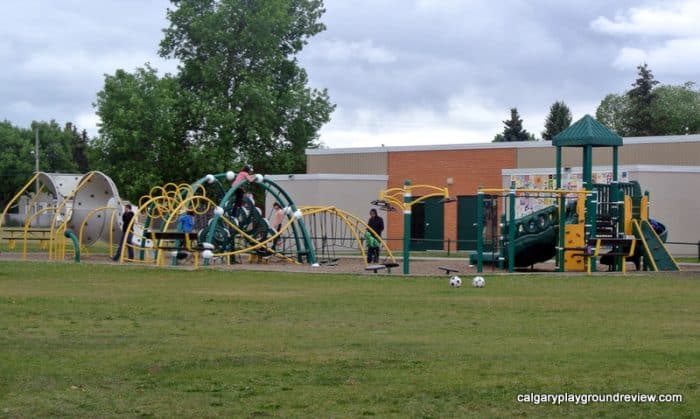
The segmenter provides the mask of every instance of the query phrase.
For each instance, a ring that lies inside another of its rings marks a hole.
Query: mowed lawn
[[[321,275],[207,270],[191,271],[90,264],[0,262],[0,417],[78,416],[233,417],[563,417],[694,417],[700,410],[700,278],[686,275],[634,276],[486,275],[486,289],[474,289],[467,284],[458,290],[450,288],[446,277],[425,278],[377,275]],[[530,404],[517,402],[518,394],[567,393],[683,394],[683,403],[646,403]]]

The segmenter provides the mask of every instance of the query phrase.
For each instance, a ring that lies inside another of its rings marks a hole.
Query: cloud
[[[700,64],[698,54],[688,52],[700,51],[700,2],[693,0],[665,2],[645,7],[634,7],[611,18],[600,16],[591,22],[590,26],[595,32],[621,38],[625,41],[620,47],[612,63],[613,67],[620,70],[630,70],[645,62],[655,71],[674,77],[696,77],[698,73],[697,69]]]
[[[630,48],[626,47],[621,49],[613,64],[616,68],[623,69],[627,69],[634,68],[644,62],[649,63],[650,67],[656,72],[682,77],[697,77],[700,66],[700,55],[693,53],[687,53],[690,51],[700,51],[700,36],[699,38],[683,39],[675,39],[667,41],[656,47],[650,47],[646,49],[638,48]]]
[[[586,113],[592,114],[605,95],[626,89],[635,78],[636,66],[647,60],[658,80],[667,85],[697,79],[700,33],[694,22],[700,21],[700,2],[647,0],[640,6],[640,0],[541,0],[500,2],[491,0],[325,0],[326,14],[321,18],[328,29],[311,39],[299,57],[299,64],[307,70],[312,88],[327,88],[332,102],[338,105],[330,123],[321,130],[321,140],[331,146],[425,143],[490,142],[502,129],[511,107],[517,107],[527,131],[539,135],[552,102],[564,100],[576,119]],[[0,16],[0,98],[0,117],[22,126],[36,120],[72,121],[92,134],[98,132],[92,103],[104,82],[103,73],[111,74],[119,68],[131,71],[149,61],[160,73],[176,71],[176,62],[160,60],[156,51],[166,25],[165,10],[173,5],[167,0],[102,0],[93,3],[80,0],[15,0],[8,2]]]
[[[591,22],[591,28],[596,31],[614,35],[623,35],[677,37],[697,37],[700,33],[698,22],[700,21],[700,3],[694,0],[686,0],[684,1],[669,1],[646,7],[634,7],[621,14],[616,15],[613,19],[603,16],[597,18]]]
[[[396,56],[385,48],[379,46],[375,46],[373,40],[353,41],[331,40],[322,40],[314,49],[309,58],[330,61],[340,63],[355,62],[359,61],[371,64],[384,64],[396,61]]]

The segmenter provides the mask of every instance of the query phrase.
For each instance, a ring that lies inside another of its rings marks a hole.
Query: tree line
[[[69,172],[103,171],[115,181],[123,197],[135,201],[153,186],[171,182],[190,182],[204,174],[238,169],[247,163],[262,174],[305,172],[305,149],[319,147],[319,129],[329,121],[334,108],[327,91],[310,87],[306,71],[299,65],[297,57],[313,36],[326,29],[320,19],[325,11],[322,0],[170,0],[173,7],[167,10],[168,25],[158,46],[160,57],[178,60],[177,72],[162,75],[148,63],[132,71],[121,69],[105,75],[102,89],[96,93],[95,110],[100,119],[98,136],[90,138],[70,123],[61,126],[55,121],[33,123],[30,128],[15,127],[8,121],[0,122],[0,174],[0,200],[4,203],[29,179],[34,169],[34,137],[39,134],[40,171]],[[700,93],[691,82],[681,86],[658,85],[646,64],[639,67],[639,77],[628,92],[605,96],[596,113],[598,119],[623,136],[700,133]],[[564,101],[558,101],[550,108],[542,138],[548,140],[571,124],[571,113]],[[533,141],[536,136],[524,130],[517,108],[513,108],[503,131],[493,141]]]
[[[654,77],[651,69],[645,63],[637,67],[638,77],[628,90],[621,94],[608,94],[601,102],[596,111],[596,119],[618,134],[625,137],[700,134],[700,91],[692,81],[678,86],[660,84]],[[554,136],[570,126],[572,119],[571,111],[563,101],[556,101],[551,107],[545,122],[545,130],[540,134],[543,140],[551,141]],[[524,129],[516,107],[510,109],[510,119],[503,121],[504,131],[494,136],[494,142],[515,141],[536,141],[536,137]]]

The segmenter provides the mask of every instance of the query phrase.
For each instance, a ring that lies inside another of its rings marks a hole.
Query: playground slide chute
[[[641,243],[640,247],[645,260],[652,271],[679,271],[680,269],[675,261],[664,245],[664,237],[666,233],[665,226],[663,227],[664,231],[659,235],[647,220],[633,220],[633,231],[635,236]]]

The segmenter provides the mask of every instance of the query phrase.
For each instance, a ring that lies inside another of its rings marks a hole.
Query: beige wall
[[[317,150],[307,150],[306,161],[307,159],[307,174],[319,174],[323,173],[334,174],[362,174],[387,175],[387,157],[388,153],[384,151],[372,152],[328,154],[311,154]]]
[[[625,145],[619,148],[619,165],[637,165],[641,164],[693,166],[700,164],[700,141],[674,142],[641,143],[636,140],[629,140]],[[542,146],[538,147],[517,147],[517,168],[525,168],[556,167],[556,147],[550,146]],[[574,167],[581,166],[583,150],[579,148],[564,147],[562,151],[562,167]],[[607,147],[597,148],[593,148],[593,165],[612,165],[612,159],[613,153],[612,148]]]
[[[348,212],[366,221],[369,217],[369,210],[373,206],[369,203],[378,198],[379,191],[387,188],[387,176],[367,175],[343,175],[321,174],[309,174],[305,175],[271,175],[267,177],[276,183],[287,192],[297,206],[333,206]],[[266,208],[271,208],[273,202],[272,197],[267,196]]]
[[[643,191],[647,190],[650,194],[650,207],[649,216],[665,224],[668,230],[668,241],[675,242],[697,243],[700,239],[700,171],[682,173],[662,170],[652,171],[643,169],[637,172],[630,171],[630,179],[639,181]],[[669,249],[674,255],[697,255],[697,246],[668,245]]]

